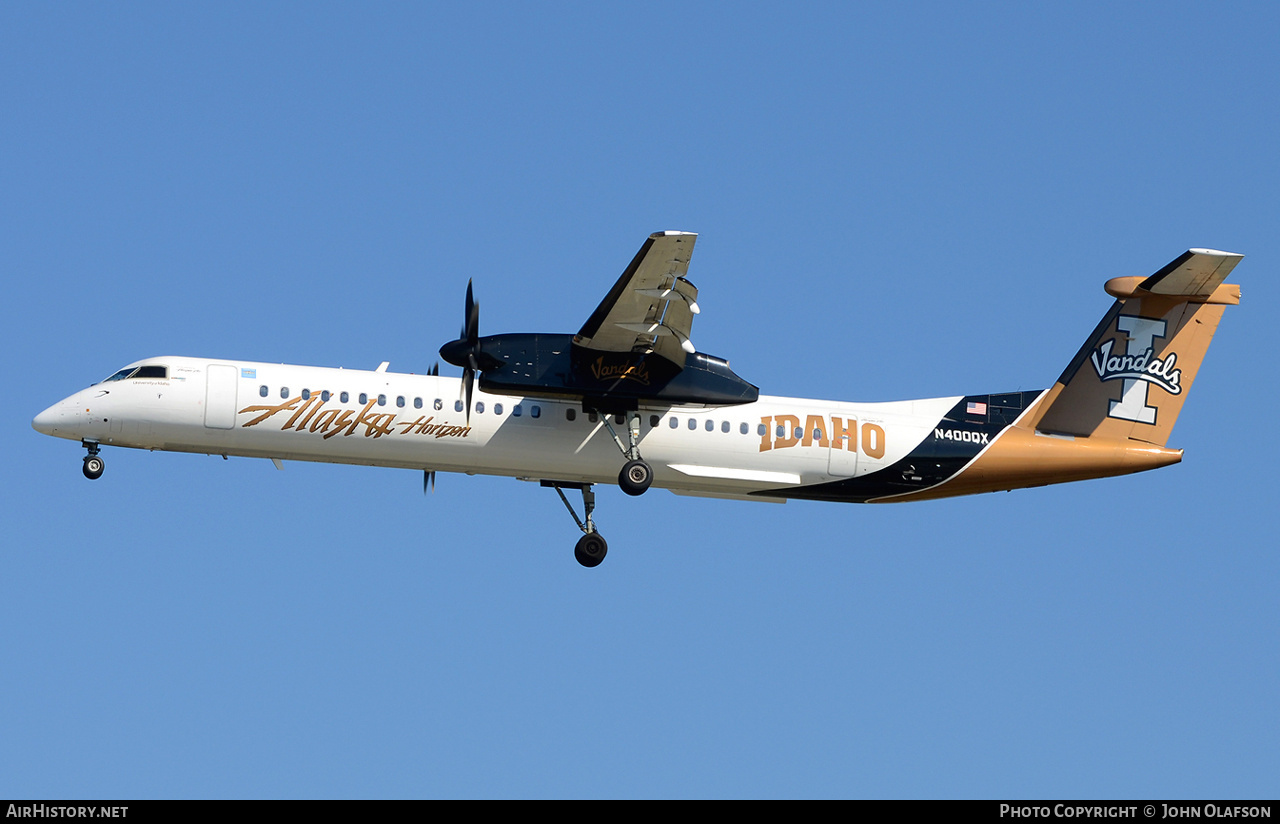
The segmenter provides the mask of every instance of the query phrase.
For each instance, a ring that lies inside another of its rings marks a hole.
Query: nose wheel
[[[99,455],[99,447],[97,443],[85,442],[83,443],[89,451],[83,461],[82,471],[85,477],[91,480],[95,480],[102,476],[105,469],[105,463]]]

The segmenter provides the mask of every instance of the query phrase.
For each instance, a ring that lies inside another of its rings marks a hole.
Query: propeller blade
[[[474,345],[478,339],[479,305],[474,299],[472,283],[469,279],[466,295],[464,315],[464,324],[462,338],[469,344]]]
[[[466,422],[468,426],[472,400],[474,377],[474,370],[469,366],[464,369],[462,378],[465,397],[465,404]]]
[[[438,377],[439,373],[439,364],[437,360],[431,367],[427,374],[430,376]]]
[[[434,493],[435,485],[435,471],[431,470],[424,470],[423,487],[423,493],[424,495],[428,494],[428,486],[431,493]]]

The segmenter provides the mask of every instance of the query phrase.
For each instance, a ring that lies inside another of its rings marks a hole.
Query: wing
[[[666,231],[652,234],[573,340],[577,345],[596,350],[626,352],[655,352],[683,368],[685,355],[696,351],[689,339],[693,315],[699,312],[696,301],[697,289],[685,277],[697,235],[693,233]]]

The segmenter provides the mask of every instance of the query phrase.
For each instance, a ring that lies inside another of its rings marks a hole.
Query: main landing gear
[[[542,481],[541,486],[554,488],[575,521],[584,534],[575,547],[575,557],[580,564],[589,568],[599,565],[604,559],[607,553],[607,542],[596,530],[593,519],[595,500],[592,484],[554,481]],[[581,490],[584,504],[584,518],[580,519],[562,490],[566,488]]]
[[[99,455],[99,446],[97,442],[83,441],[83,445],[87,448],[88,453],[84,459],[82,470],[85,477],[91,480],[97,480],[103,473],[105,468],[105,464],[103,460]]]
[[[595,567],[603,561],[607,553],[607,543],[596,529],[593,518],[595,496],[590,483],[542,480],[541,486],[554,488],[583,534],[575,546],[575,558],[585,567]],[[627,460],[618,477],[619,487],[628,495],[639,496],[649,489],[653,479],[652,467],[639,455],[638,444],[640,433],[640,415],[638,411],[632,410],[627,413],[627,439],[625,443],[614,428],[608,413],[598,412],[618,447]],[[565,494],[563,489],[576,489],[581,491],[583,498],[584,516],[580,519]]]
[[[640,415],[638,411],[632,410],[627,413],[627,443],[625,444],[614,429],[608,415],[604,414],[603,421],[627,461],[620,472],[618,484],[625,493],[632,496],[642,495],[651,485],[653,478],[652,467],[640,457],[638,446],[640,427]]]
[[[633,496],[638,496],[644,493],[652,483],[652,469],[644,460],[629,460],[624,466],[619,476],[619,485],[626,494]]]

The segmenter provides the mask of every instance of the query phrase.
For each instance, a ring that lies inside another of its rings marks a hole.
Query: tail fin
[[[1106,291],[1119,298],[1040,404],[1045,411],[1038,420],[1026,422],[1043,432],[1121,440],[1132,439],[1164,447],[1227,304],[1239,304],[1239,286],[1222,283],[1243,255],[1205,249],[1191,249],[1150,277],[1119,277],[1106,282]]]

